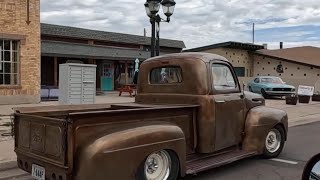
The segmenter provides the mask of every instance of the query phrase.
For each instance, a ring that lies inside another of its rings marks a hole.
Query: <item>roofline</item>
[[[216,44],[209,45],[195,48],[184,50],[184,52],[195,52],[207,50],[212,49],[223,47],[236,48],[248,50],[258,50],[263,49],[265,48],[261,45],[252,44],[248,43],[244,43],[232,41],[227,41],[229,42],[224,42]]]
[[[86,30],[98,32],[105,33],[111,33],[128,36],[131,36],[143,38],[150,38],[152,37],[147,37],[139,35],[130,34],[114,32],[98,30],[91,29],[85,28],[76,27],[72,26],[59,25],[55,24],[43,23],[39,23],[41,24],[40,26],[44,25],[53,26],[62,27],[78,29],[82,30]],[[180,49],[186,48],[185,42],[181,40],[169,39],[160,38],[160,45],[161,47],[178,48],[182,48]],[[173,41],[180,42],[184,45],[180,47],[179,47],[161,46],[161,40]],[[59,36],[54,34],[46,33],[42,33],[42,32],[40,29],[41,35],[46,35],[62,37],[67,37],[72,38],[74,37],[66,36]],[[83,38],[77,37],[79,38],[73,38],[76,39],[92,40],[96,40],[105,41],[107,40],[97,39]],[[140,43],[142,45],[146,45],[144,43]],[[133,43],[129,43],[127,44],[131,44]],[[136,44],[140,44],[138,43],[136,43]],[[112,42],[114,41],[109,41]],[[125,43],[124,41],[123,43]]]
[[[279,57],[265,54],[261,52],[256,51],[254,52],[250,52],[253,54],[261,56],[265,56],[271,58],[275,58],[275,59],[284,61],[298,64],[303,65],[311,66],[315,67],[320,68],[320,66],[318,65],[311,64],[300,62],[293,60]]]

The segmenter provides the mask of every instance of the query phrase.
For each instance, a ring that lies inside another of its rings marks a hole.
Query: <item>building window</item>
[[[17,41],[0,39],[0,86],[3,85],[18,85],[19,83],[19,75],[18,77],[19,71],[19,47],[18,49],[19,42]]]
[[[226,52],[226,56],[228,53],[229,52]]]
[[[281,76],[281,74],[278,75]]]
[[[267,75],[270,76],[270,74]]]
[[[256,63],[259,64],[259,62]]]
[[[293,76],[293,74],[290,75]]]
[[[264,66],[262,69],[263,70],[265,70]]]
[[[265,57],[262,58],[265,59]]]
[[[303,75],[306,76],[306,74]]]
[[[273,69],[276,70],[275,66]]]
[[[245,77],[245,67],[234,67],[234,69],[236,73],[237,76],[240,77]]]
[[[235,53],[232,54],[235,55]]]
[[[311,69],[313,69],[312,65],[310,68]]]
[[[267,63],[270,64],[270,62]]]
[[[257,74],[258,77],[260,74]]]
[[[285,67],[285,71],[286,70],[289,68]]]
[[[320,76],[320,74],[317,74],[317,76]]]
[[[301,67],[297,67],[298,71],[300,68]]]

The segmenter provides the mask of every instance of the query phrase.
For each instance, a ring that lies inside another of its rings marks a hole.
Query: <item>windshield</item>
[[[279,78],[261,78],[261,83],[269,83],[280,84],[284,84],[284,82]]]

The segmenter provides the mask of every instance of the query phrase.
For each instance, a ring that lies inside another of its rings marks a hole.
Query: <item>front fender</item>
[[[169,124],[162,124],[157,125],[149,125],[121,130],[104,136],[97,139],[93,142],[82,149],[78,158],[79,164],[75,179],[80,180],[85,180],[92,179],[96,180],[115,179],[135,179],[136,172],[138,168],[144,161],[147,156],[153,152],[164,149],[174,151],[180,160],[181,172],[185,172],[186,145],[183,131],[177,126]]]
[[[259,154],[263,153],[265,143],[265,139],[268,133],[271,129],[277,125],[281,125],[284,128],[285,132],[285,138],[287,138],[288,126],[288,117],[286,112],[282,110],[272,108],[264,106],[257,106],[259,107],[252,108],[248,113],[246,118],[245,129],[245,135],[243,143],[243,149],[245,150],[258,152]]]

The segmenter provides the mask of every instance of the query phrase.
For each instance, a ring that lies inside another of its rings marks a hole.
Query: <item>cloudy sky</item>
[[[161,23],[161,37],[164,38],[183,40],[188,48],[197,47],[227,41],[252,42],[252,23],[256,23],[256,44],[268,43],[268,47],[272,49],[279,47],[279,42],[283,41],[285,47],[299,46],[304,45],[320,46],[320,5],[319,0],[211,0],[176,0],[177,3],[175,12],[169,24],[165,23]],[[150,37],[150,24],[145,12],[143,4],[146,0],[41,0],[41,21],[45,23],[49,23],[116,32],[143,35],[143,29],[146,28]]]

